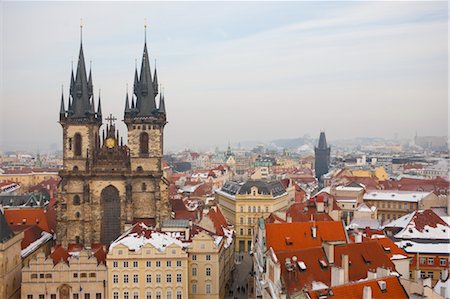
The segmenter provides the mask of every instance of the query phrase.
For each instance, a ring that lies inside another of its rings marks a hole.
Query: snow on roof
[[[393,257],[392,255],[391,260],[396,260],[405,259],[409,257],[402,254],[393,254]]]
[[[315,290],[328,289],[328,286],[322,282],[320,281],[313,281],[312,284],[312,290]]]
[[[363,187],[344,186],[337,186],[335,189],[338,191],[347,191],[358,192],[364,189]]]
[[[376,207],[374,206],[370,206],[370,207],[365,203],[363,203],[359,205],[356,210],[360,212],[372,212],[376,210]]]
[[[447,255],[450,251],[450,243],[419,243],[407,240],[405,241],[396,242],[395,244],[404,250],[408,253],[427,253]]]
[[[134,225],[111,244],[109,250],[111,250],[118,245],[121,244],[125,246],[130,250],[135,251],[139,251],[141,247],[147,244],[151,244],[151,245],[160,251],[164,251],[166,247],[170,246],[172,244],[176,244],[177,246],[184,247],[186,246],[179,240],[167,234],[155,231],[151,229],[142,222],[139,222]]]
[[[41,237],[28,245],[27,247],[22,250],[21,251],[21,257],[24,258],[31,254],[32,253],[43,244],[45,243],[53,237],[53,235],[47,232],[43,231],[42,232]]]
[[[406,191],[388,190],[368,190],[363,196],[363,200],[391,200],[409,202],[420,202],[424,198],[433,193],[431,192]]]
[[[411,220],[415,213],[416,212],[412,212],[412,213],[405,215],[395,220],[390,222],[387,224],[383,226],[383,229],[387,227],[393,228],[394,227],[405,228]]]

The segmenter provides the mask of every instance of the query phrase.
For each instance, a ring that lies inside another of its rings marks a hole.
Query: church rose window
[[[78,133],[77,132],[74,136],[74,140],[75,146],[74,145],[75,151],[75,156],[81,156],[82,148],[82,138],[80,134]]]
[[[148,134],[146,132],[142,132],[140,135],[140,154],[148,154],[149,138]]]

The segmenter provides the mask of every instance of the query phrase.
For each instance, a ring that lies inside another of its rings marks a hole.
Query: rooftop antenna
[[[84,19],[80,18],[80,41],[82,44],[82,34],[83,24],[83,20]]]
[[[145,18],[144,21],[144,40],[146,44],[147,30],[147,18]]]

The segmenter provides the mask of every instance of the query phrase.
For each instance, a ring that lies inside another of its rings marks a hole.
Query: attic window
[[[383,293],[387,291],[387,288],[386,281],[380,280],[382,281],[378,281],[378,286],[379,284],[380,289]]]
[[[367,254],[363,253],[362,256],[363,259],[366,264],[370,264],[371,263],[371,259],[370,258]]]
[[[383,247],[383,249],[387,252],[391,252],[391,251],[390,247]]]
[[[26,223],[26,219],[24,217],[22,220],[22,224],[25,224]]]
[[[302,261],[298,261],[297,263],[299,268],[300,268],[301,271],[305,271],[307,269],[306,264]]]
[[[327,268],[328,266],[328,265],[326,261],[322,259],[317,260],[319,261],[319,264],[322,269]]]
[[[413,233],[413,232],[412,228],[409,228],[409,233]]]
[[[290,246],[288,245],[293,245],[293,243],[290,237],[285,237],[285,238],[286,245]]]

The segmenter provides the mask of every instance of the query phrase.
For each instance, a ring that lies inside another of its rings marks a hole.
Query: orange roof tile
[[[36,224],[43,230],[47,232],[52,233],[49,225],[48,224],[46,212],[43,208],[25,208],[21,209],[4,209],[4,215],[6,220],[8,224],[13,225],[21,225],[25,224],[28,225],[32,225]]]
[[[365,286],[370,286],[372,294],[372,298],[384,298],[388,299],[397,298],[395,299],[409,298],[405,290],[401,284],[398,278],[394,276],[387,277],[342,285],[334,287],[328,290],[324,290],[308,291],[308,294],[311,299],[317,299],[321,296],[328,296],[324,298],[363,298],[363,290]],[[379,284],[380,280],[386,282],[386,290],[382,291]],[[333,295],[329,294],[331,289]]]
[[[322,222],[305,222],[283,223],[268,223],[266,226],[266,239],[267,247],[272,247],[274,251],[299,249],[313,247],[322,246],[322,241],[338,241],[347,242],[345,229],[341,221],[324,221]],[[316,232],[317,232],[316,238],[312,238],[312,228],[315,224],[317,228]],[[286,238],[290,238],[291,244],[287,245]]]

